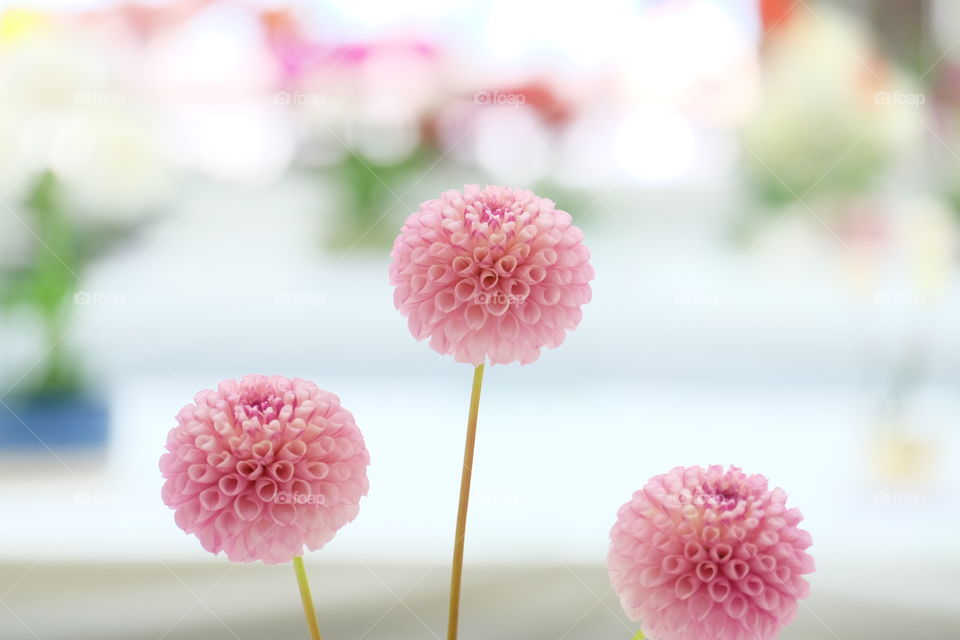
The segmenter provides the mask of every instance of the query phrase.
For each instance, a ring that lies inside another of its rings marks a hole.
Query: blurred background
[[[462,638],[629,639],[637,628],[624,617],[604,575],[607,535],[618,507],[651,476],[681,464],[736,464],[786,489],[814,537],[813,591],[783,639],[960,638],[960,429],[960,287],[960,11],[953,0],[604,0],[558,4],[539,0],[335,0],[319,3],[272,0],[33,0],[0,10],[0,639],[305,638],[290,567],[236,566],[208,555],[178,529],[159,496],[158,459],[179,407],[222,378],[257,372],[306,377],[339,394],[364,431],[372,457],[371,490],[357,521],[307,561],[326,637],[361,640],[441,637],[471,369],[414,342],[393,305],[387,274],[391,239],[419,202],[471,182],[532,188],[565,208],[584,229],[598,276],[580,328],[533,365],[490,368],[483,397],[468,543]]]

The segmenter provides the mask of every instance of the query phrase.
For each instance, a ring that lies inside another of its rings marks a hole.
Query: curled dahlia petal
[[[797,527],[802,518],[799,510],[785,508],[786,494],[779,488],[769,491],[766,477],[745,474],[737,467],[679,467],[654,477],[621,508],[610,536],[612,541],[608,559],[609,576],[627,614],[634,620],[642,620],[643,632],[653,640],[771,640],[795,617],[799,600],[808,596],[809,585],[802,576],[814,570],[814,560],[805,550],[811,545],[811,534]]]
[[[591,299],[590,282],[594,275],[581,232],[567,212],[555,208],[554,203],[531,192],[496,186],[467,185],[462,192],[452,190],[422,204],[419,210],[408,217],[393,246],[389,280],[395,287],[394,304],[407,319],[410,332],[419,340],[430,338],[430,346],[439,353],[453,355],[458,362],[505,364],[517,361],[525,365],[538,359],[542,347],[554,348],[563,342],[566,331],[575,329],[583,316],[580,307]]]
[[[307,549],[318,550],[333,538],[337,530],[357,517],[360,498],[367,494],[369,454],[352,414],[341,406],[338,397],[305,380],[274,376],[250,375],[238,380],[223,380],[215,391],[203,390],[177,414],[177,424],[169,433],[159,467],[165,480],[161,499],[175,511],[175,521],[185,532],[197,535],[204,549],[215,554],[224,551],[229,560],[242,563],[257,560],[272,564],[287,562]]]

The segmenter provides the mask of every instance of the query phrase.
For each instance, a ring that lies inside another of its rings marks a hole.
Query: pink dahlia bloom
[[[643,622],[643,631],[653,640],[770,640],[795,617],[799,600],[807,596],[809,587],[802,575],[814,571],[814,559],[804,551],[811,545],[811,535],[797,526],[803,518],[798,510],[785,508],[786,494],[779,488],[770,491],[765,476],[745,474],[737,468],[694,466],[655,476],[620,509],[612,532],[608,566],[611,580],[629,617]]]
[[[229,560],[237,562],[260,560],[268,564],[287,562],[307,549],[318,550],[333,538],[337,530],[357,517],[360,498],[367,493],[369,456],[361,434],[350,412],[341,407],[338,397],[305,380],[250,375],[241,379],[221,381],[216,391],[203,390],[177,414],[177,425],[169,433],[160,466],[165,482],[162,491],[163,501],[175,511],[175,521],[185,532],[196,534],[205,550],[215,554],[224,551]]]
[[[573,225],[571,215],[556,208],[554,203],[529,191],[490,186],[467,185],[462,192],[451,190],[443,193],[440,198],[427,201],[407,219],[393,246],[390,279],[395,288],[394,304],[408,320],[409,329],[418,341],[430,337],[430,347],[443,354],[452,354],[458,362],[505,364],[517,361],[524,365],[538,359],[541,347],[556,347],[564,341],[566,331],[575,329],[583,316],[580,307],[591,299],[590,283],[594,274],[580,228]]]

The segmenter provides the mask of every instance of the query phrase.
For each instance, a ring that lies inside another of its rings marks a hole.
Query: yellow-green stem
[[[451,582],[447,640],[456,640],[458,635],[459,614],[466,526],[476,435],[480,396],[484,370],[484,364],[475,367],[470,405],[461,481],[459,503],[456,528]]]
[[[311,636],[311,640],[322,640],[318,625],[317,618],[304,565],[302,556],[294,556],[293,560],[293,564],[297,579],[306,620]]]

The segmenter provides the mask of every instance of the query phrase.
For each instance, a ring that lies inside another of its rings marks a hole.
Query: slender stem
[[[480,396],[484,370],[484,364],[475,367],[470,405],[462,472],[453,561],[447,636],[448,640],[456,640],[458,635],[459,612],[467,515],[472,474]]]
[[[322,640],[318,625],[317,618],[306,573],[302,556],[294,556],[293,562],[306,619],[311,636],[311,640]]]

